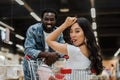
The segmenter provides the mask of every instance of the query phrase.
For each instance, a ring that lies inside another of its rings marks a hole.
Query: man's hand
[[[38,56],[38,58],[47,58],[49,56],[50,52],[40,52]]]
[[[48,57],[45,58],[45,63],[49,66],[50,66],[54,63],[59,59],[59,54],[55,52],[50,52],[52,53],[49,53]]]
[[[57,52],[41,52],[38,57],[39,58],[45,58],[45,61],[44,62],[49,66],[50,66],[59,59],[60,56],[59,55]]]

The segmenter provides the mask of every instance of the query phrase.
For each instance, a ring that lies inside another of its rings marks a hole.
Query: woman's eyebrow
[[[80,28],[75,28],[75,30],[82,29]]]

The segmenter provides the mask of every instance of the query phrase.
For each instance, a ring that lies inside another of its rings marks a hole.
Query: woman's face
[[[73,45],[78,46],[80,46],[83,42],[84,44],[85,38],[84,33],[82,29],[78,24],[79,23],[76,23],[72,25],[70,31],[70,37],[73,44]]]

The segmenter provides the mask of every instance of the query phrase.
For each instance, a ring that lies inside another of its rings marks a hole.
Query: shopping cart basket
[[[91,71],[88,69],[67,69],[63,68],[58,71],[59,72],[54,72],[54,67],[52,68],[48,66],[43,63],[44,61],[44,59],[39,59],[42,61],[36,60],[38,61],[29,60],[31,59],[27,58],[28,60],[29,67],[31,78],[31,80],[49,80],[49,76],[50,78],[51,76],[55,78],[55,80],[90,80],[91,78]],[[34,70],[34,66],[37,66],[37,71]]]
[[[49,79],[51,76],[55,78],[52,80],[90,80],[91,79],[91,75],[89,71],[85,70],[75,69],[61,69],[60,72],[55,73],[48,69],[48,71],[46,67],[46,70],[44,66],[44,69],[38,69],[38,74],[40,71],[39,77],[40,75],[39,80],[49,80]],[[40,72],[44,71],[43,72],[43,73]]]
[[[37,75],[38,73],[39,79],[40,80],[49,80],[49,79],[51,76],[54,77],[54,72],[53,74],[52,68],[45,64],[42,64],[38,66]]]
[[[64,75],[64,79],[67,80],[90,80],[91,78],[91,72],[87,69],[61,69],[60,74]]]
[[[41,65],[44,59],[42,59],[32,60],[29,56],[25,56],[25,57],[27,60],[28,64],[28,68],[30,72],[30,77],[31,75],[30,80],[39,80],[39,77],[37,73],[38,66]]]
[[[32,60],[30,56],[25,56],[26,59],[27,59],[27,62],[28,62],[28,68],[30,72],[30,75],[31,77],[30,77],[30,80],[40,80],[40,78],[41,76],[38,75],[38,72],[42,71],[40,69],[42,67],[42,68],[46,68],[43,65],[44,64],[44,61],[45,59],[37,59],[37,60]],[[47,73],[51,74],[52,72],[50,72],[52,70],[49,68],[49,72],[48,71],[46,72]],[[65,58],[67,59],[69,57],[63,56]],[[61,59],[62,57],[60,57]],[[38,68],[39,68],[39,71]],[[45,72],[45,71],[44,72]]]
[[[26,56],[26,57],[28,64],[28,68],[30,72],[30,77],[31,75],[30,80],[49,80],[49,77],[53,76],[54,77],[55,77],[54,72],[53,74],[52,68],[45,64],[44,63],[44,59],[37,59],[36,61],[31,59],[29,56]]]

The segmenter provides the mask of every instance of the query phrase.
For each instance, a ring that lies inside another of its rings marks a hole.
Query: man
[[[57,15],[55,11],[51,9],[45,9],[42,13],[41,15],[42,19],[41,23],[38,23],[33,25],[29,27],[26,34],[26,38],[24,46],[25,46],[25,52],[24,50],[25,56],[23,65],[24,75],[25,80],[27,80],[37,80],[33,78],[33,79],[31,78],[34,77],[30,75],[30,72],[28,67],[29,67],[26,57],[26,56],[30,58],[30,59],[35,61],[39,58],[45,58],[45,63],[50,66],[58,59],[58,54],[53,50],[46,44],[45,40],[48,34],[52,32],[52,31],[56,29],[56,25],[55,27]],[[62,35],[58,37],[57,41],[63,43],[64,43],[63,37]],[[34,65],[35,69],[34,71],[37,71],[37,67],[35,66]]]

